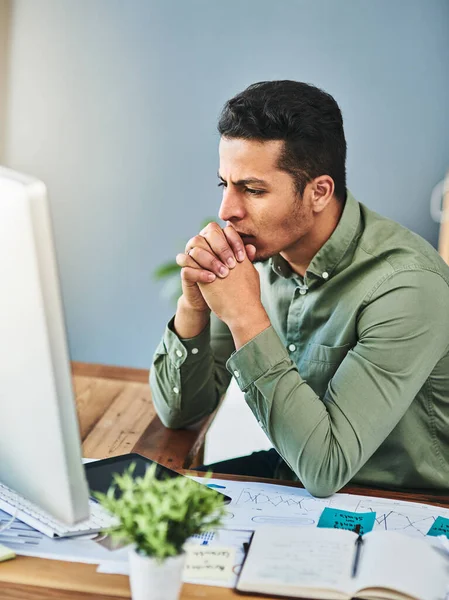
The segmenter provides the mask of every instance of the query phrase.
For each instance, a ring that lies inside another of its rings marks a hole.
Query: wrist
[[[251,309],[251,313],[240,315],[234,319],[226,323],[228,326],[233,336],[235,345],[237,350],[254,338],[271,325],[270,319],[262,305],[258,310]]]
[[[174,322],[174,329],[179,338],[184,339],[189,339],[195,337],[201,333],[209,323],[210,317],[210,309],[197,309],[188,305],[182,295],[177,302],[177,309]]]

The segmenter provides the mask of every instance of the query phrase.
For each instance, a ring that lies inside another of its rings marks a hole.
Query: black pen
[[[249,539],[248,542],[245,542],[241,545],[243,545],[244,555],[243,561],[241,567],[243,567],[247,557],[249,548],[254,534],[254,530],[251,534]]]
[[[355,526],[354,530],[358,535],[358,536],[355,542],[355,554],[352,568],[352,572],[351,576],[355,578],[357,571],[360,557],[361,549],[361,548],[363,544],[363,538],[360,532],[360,524],[359,524]]]
[[[243,545],[244,554],[246,559],[246,555],[249,549],[250,544],[252,540],[254,533],[254,531],[252,531],[250,536],[248,542],[245,542],[241,545]]]

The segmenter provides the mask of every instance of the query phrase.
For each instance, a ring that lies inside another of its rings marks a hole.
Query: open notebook
[[[315,599],[344,600],[355,597],[371,600],[403,600],[411,598],[421,600],[444,600],[449,584],[449,558],[443,551],[432,545],[428,540],[409,537],[394,532],[382,531],[366,533],[363,538],[356,576],[351,577],[355,556],[357,535],[351,531],[339,529],[311,528],[296,528],[265,526],[255,531],[237,586],[238,591],[292,596]]]

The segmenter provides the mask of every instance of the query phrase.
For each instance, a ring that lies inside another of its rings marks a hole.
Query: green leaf
[[[179,266],[176,262],[169,262],[161,265],[154,271],[154,275],[155,279],[162,279],[179,273],[181,268]]]
[[[132,478],[133,466],[122,475],[114,475],[114,485],[123,493],[119,499],[114,497],[114,489],[112,485],[106,494],[96,493],[95,496],[104,507],[118,517],[119,525],[108,532],[113,539],[135,544],[140,552],[160,560],[181,553],[186,540],[193,535],[218,528],[222,523],[225,510],[222,496],[218,495],[208,488],[182,476],[170,479],[158,480],[156,476],[156,464],[152,464],[143,477]]]

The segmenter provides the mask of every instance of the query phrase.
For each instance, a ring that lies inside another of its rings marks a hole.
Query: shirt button
[[[177,387],[173,387],[173,392],[176,394],[180,393],[179,392],[179,388]]]
[[[234,370],[234,372],[233,373],[236,378],[237,378],[241,375],[240,374],[238,370]]]
[[[300,295],[305,295],[307,292],[307,290],[303,288],[301,289],[300,290]]]
[[[263,423],[260,419],[258,422],[259,426],[263,427]]]
[[[322,278],[324,279],[328,279],[329,276],[328,271],[327,273],[326,271],[322,273]]]
[[[191,353],[195,355],[196,353],[197,355],[199,351],[198,348],[193,348],[191,351]]]
[[[182,351],[178,349],[177,351],[176,349],[176,354],[178,357],[182,357],[183,355]]]
[[[288,349],[292,352],[294,352],[296,350],[296,346],[294,344],[290,344],[288,347]]]

